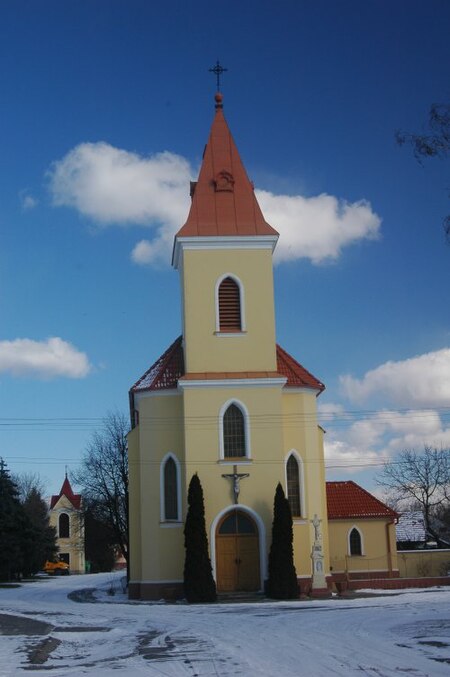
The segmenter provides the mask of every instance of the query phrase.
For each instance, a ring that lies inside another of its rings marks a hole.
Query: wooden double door
[[[217,591],[222,592],[245,591],[260,590],[259,542],[258,529],[252,518],[241,510],[237,509],[231,511],[224,516],[218,525],[216,533],[216,563]]]

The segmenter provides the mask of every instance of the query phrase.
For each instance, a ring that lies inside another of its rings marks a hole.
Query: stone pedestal
[[[317,539],[313,546],[311,555],[312,563],[312,580],[311,597],[317,597],[324,598],[331,596],[331,594],[328,588],[324,572],[322,544]]]

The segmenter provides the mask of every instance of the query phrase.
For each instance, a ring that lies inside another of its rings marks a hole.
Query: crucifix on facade
[[[234,504],[238,504],[239,495],[240,491],[240,480],[249,477],[249,473],[237,473],[237,465],[233,465],[233,473],[227,474],[222,474],[222,477],[232,480],[233,484]]]

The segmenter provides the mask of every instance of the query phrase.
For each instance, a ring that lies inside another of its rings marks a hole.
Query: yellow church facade
[[[276,343],[272,255],[279,235],[264,219],[223,114],[221,94],[217,94],[215,115],[197,183],[191,185],[192,202],[188,218],[175,237],[172,263],[180,276],[182,300],[182,334],[129,390],[132,427],[129,437],[130,534],[130,597],[144,599],[174,598],[183,596],[184,530],[188,484],[196,472],[203,488],[211,564],[218,592],[263,591],[267,577],[275,488],[280,481],[292,508],[295,564],[300,592],[314,586],[318,595],[330,579],[330,562],[323,438],[323,431],[317,423],[317,399],[325,386]]]
[[[275,488],[280,481],[289,497],[294,519],[294,542],[295,564],[299,578],[311,579],[311,552],[314,539],[313,516],[321,520],[324,564],[328,573],[326,502],[323,454],[323,432],[317,425],[316,398],[325,387],[276,344],[272,256],[279,234],[265,222],[223,115],[221,97],[216,95],[216,114],[197,183],[194,187],[189,218],[175,238],[173,262],[181,277],[183,322],[182,335],[130,390],[133,427],[129,437],[130,475],[130,596],[149,599],[182,594],[184,555],[183,531],[188,483],[195,472],[202,482],[211,561],[218,591],[263,590],[266,578]]]

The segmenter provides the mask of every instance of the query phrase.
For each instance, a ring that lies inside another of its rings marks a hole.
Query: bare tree
[[[447,158],[450,154],[450,101],[442,104],[434,104],[430,107],[428,119],[428,129],[427,133],[420,134],[408,133],[401,131],[396,131],[396,139],[399,145],[404,145],[406,142],[412,146],[415,158],[421,165],[424,158],[437,157],[443,159]],[[447,239],[450,243],[450,215],[446,215],[443,224]]]
[[[75,483],[80,486],[85,503],[85,507],[89,509],[96,519],[105,524],[114,534],[116,542],[128,565],[128,453],[127,434],[129,430],[128,419],[122,414],[117,412],[107,414],[101,430],[94,432],[83,456],[80,469],[70,474]]]
[[[35,491],[42,496],[45,496],[46,487],[44,479],[38,473],[30,471],[20,472],[22,473],[13,474],[11,477],[16,486],[18,493],[18,498],[22,504],[27,500],[32,492]]]
[[[426,445],[421,453],[414,450],[405,450],[400,453],[397,463],[387,462],[377,479],[378,484],[386,488],[391,494],[395,494],[401,501],[414,505],[423,512],[426,531],[431,534],[439,543],[439,536],[433,526],[433,518],[438,508],[448,504],[450,493],[450,449],[438,449]]]

